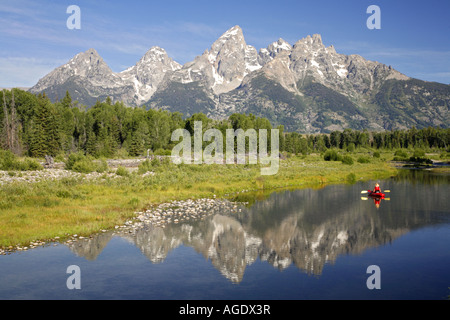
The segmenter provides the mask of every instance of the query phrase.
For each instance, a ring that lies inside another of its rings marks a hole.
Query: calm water
[[[62,244],[44,247],[0,257],[0,299],[251,299],[447,299],[450,294],[450,227],[449,176],[441,176],[422,171],[407,171],[403,176],[380,183],[383,189],[390,189],[389,200],[382,200],[378,207],[373,200],[362,200],[360,191],[373,187],[374,182],[325,187],[317,190],[282,191],[270,194],[245,195],[240,199],[251,202],[238,213],[224,212],[201,220],[159,228],[143,229],[129,235],[106,234],[69,246]],[[69,290],[65,284],[69,276],[66,271],[71,264],[81,267],[81,290]],[[381,289],[368,290],[366,283],[368,277],[367,268],[372,265],[379,265]]]

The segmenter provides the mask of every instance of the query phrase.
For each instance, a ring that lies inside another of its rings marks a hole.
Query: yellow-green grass
[[[370,163],[361,164],[355,161],[353,165],[346,165],[341,162],[325,161],[318,155],[311,155],[306,157],[293,157],[281,161],[278,174],[270,176],[261,176],[260,165],[177,165],[171,164],[155,168],[155,174],[143,177],[134,172],[122,177],[111,178],[106,175],[102,179],[91,180],[87,179],[65,178],[55,181],[47,181],[32,183],[12,183],[0,187],[0,247],[26,245],[31,241],[51,239],[55,237],[63,238],[75,234],[86,236],[104,229],[110,229],[122,224],[133,216],[135,212],[165,202],[198,198],[225,197],[242,191],[269,190],[281,188],[297,188],[314,187],[338,183],[354,182],[359,180],[382,179],[395,175],[397,170],[386,162],[378,159],[372,159]]]

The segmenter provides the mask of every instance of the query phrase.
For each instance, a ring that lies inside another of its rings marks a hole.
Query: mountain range
[[[292,45],[282,38],[259,50],[246,43],[242,29],[238,26],[234,26],[217,39],[210,47],[192,61],[182,65],[170,58],[165,50],[159,47],[153,47],[133,66],[119,73],[113,72],[94,48],[78,54],[67,63],[57,68],[42,78],[29,91],[33,93],[45,93],[53,101],[63,97],[67,90],[75,101],[90,106],[109,97],[114,101],[120,101],[129,106],[145,106],[150,108],[181,112],[186,118],[199,111],[214,119],[223,119],[234,113],[251,113],[256,116],[268,118],[274,126],[283,124],[286,131],[297,131],[303,133],[329,132],[346,128],[377,131],[415,127],[420,128],[430,126],[449,127],[450,85],[410,78],[391,67],[379,62],[367,60],[360,56],[339,54],[332,45],[327,47],[323,44],[321,36],[317,34],[303,38]]]

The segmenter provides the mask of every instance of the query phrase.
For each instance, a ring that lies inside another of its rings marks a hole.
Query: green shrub
[[[73,153],[69,155],[65,163],[65,168],[68,170],[72,170],[76,162],[81,161],[86,159],[86,156],[81,152],[76,152],[78,153]]]
[[[41,164],[37,161],[34,159],[27,158],[23,161],[18,163],[21,171],[33,171],[42,170],[43,168]]]
[[[325,161],[340,161],[342,160],[342,156],[335,150],[334,149],[330,149],[326,151],[323,158],[324,158]]]
[[[146,161],[141,162],[138,167],[138,174],[142,175],[143,174],[147,172],[152,171],[152,165],[150,161],[148,160],[144,160]]]
[[[63,152],[59,152],[54,158],[54,161],[57,162],[64,162],[65,160],[65,156]]]
[[[409,161],[418,163],[423,164],[431,164],[434,162],[431,159],[424,157],[417,156],[413,156],[409,158]]]
[[[125,159],[129,157],[129,155],[128,151],[124,148],[119,148],[121,149],[117,149],[114,156],[116,157],[114,158],[121,159]]]
[[[399,149],[394,154],[393,162],[394,161],[407,161],[409,160],[409,156],[407,152],[405,150]]]
[[[155,155],[166,156],[170,156],[172,152],[171,150],[167,150],[161,148],[157,149],[154,153]]]
[[[381,154],[380,156],[380,152],[376,151],[373,153],[373,157],[376,158],[380,158]]]
[[[348,155],[344,155],[342,158],[342,160],[341,160],[343,164],[351,165],[355,162],[354,161],[352,157]]]
[[[6,150],[0,150],[0,170],[9,171],[9,170],[24,171],[34,171],[43,169],[42,165],[35,159],[27,158],[21,161],[11,152]]]
[[[421,158],[425,157],[425,151],[421,149],[416,149],[415,151],[414,149],[413,157],[417,158]]]
[[[85,156],[83,153],[79,152],[75,153],[69,155],[65,164],[65,169],[70,170],[81,173],[86,173],[97,172],[102,173],[108,170],[108,166],[106,161],[102,159],[95,162],[91,156]]]
[[[359,158],[358,156],[357,162],[360,163],[370,163],[370,161],[369,157],[364,156],[360,156]]]
[[[129,176],[129,172],[128,171],[125,167],[121,166],[119,166],[116,171],[116,174],[120,176]]]
[[[171,166],[169,165],[172,163],[170,158],[166,157],[161,160],[161,165],[165,167]]]
[[[79,160],[74,163],[71,170],[76,172],[83,173],[90,173],[94,171],[96,171],[96,166],[93,162],[93,161],[87,158],[84,159],[80,160]]]
[[[346,180],[349,183],[354,184],[356,181],[356,177],[355,173],[351,173],[347,175]]]
[[[10,170],[14,170],[15,162],[17,161],[16,158],[16,157],[12,152],[4,150],[0,150],[0,170],[4,170],[5,171]]]
[[[99,173],[103,173],[107,171],[108,171],[109,168],[107,163],[104,159],[100,159],[102,160],[99,160],[99,162],[96,166],[96,167],[95,171]]]
[[[159,167],[161,165],[161,161],[156,157],[151,161],[151,166],[154,167]]]
[[[349,143],[347,146],[346,150],[349,152],[353,152],[355,149],[355,144],[353,143]]]

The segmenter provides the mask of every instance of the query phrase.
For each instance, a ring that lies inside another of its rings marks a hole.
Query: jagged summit
[[[32,92],[36,92],[47,91],[49,87],[61,85],[75,78],[82,78],[89,79],[92,83],[103,84],[108,81],[116,81],[112,79],[112,71],[95,49],[91,49],[80,53],[73,57],[68,63],[57,68],[43,78],[39,80],[37,84],[29,90]]]
[[[156,90],[166,72],[180,69],[182,66],[169,57],[164,49],[154,46],[146,52],[144,56],[133,66],[119,73],[114,73],[104,61],[95,49],[89,49],[74,56],[69,62],[53,71],[38,82],[30,91],[35,93],[45,91],[48,96],[64,96],[65,90],[68,90],[76,100],[85,103],[89,101],[94,101],[99,98],[110,96],[116,101],[121,100],[130,105],[138,105],[149,100]],[[88,96],[86,100],[86,90]]]
[[[183,66],[171,59],[163,48],[157,46],[151,47],[136,64],[119,73],[114,73],[103,60],[96,50],[92,48],[78,54],[66,64],[56,69],[37,83],[30,91],[32,92],[51,91],[56,86],[60,86],[67,82],[83,83],[84,89],[89,91],[88,87],[98,86],[101,88],[91,89],[93,95],[97,92],[106,92],[108,88],[121,88],[119,97],[113,92],[108,93],[115,99],[125,98],[125,103],[132,105],[139,105],[150,100],[168,73],[168,80],[184,84],[200,83],[204,86],[211,89],[214,94],[220,94],[230,92],[241,85],[245,77],[261,69],[281,53],[291,54],[295,48],[299,52],[299,47],[303,48],[303,53],[310,51],[309,46],[319,50],[323,47],[320,35],[316,34],[300,40],[293,46],[281,38],[258,51],[252,46],[246,43],[242,29],[239,25],[235,25],[222,34],[203,54]],[[274,63],[266,68],[272,70],[267,73],[272,73],[274,66],[281,63]],[[128,94],[122,88],[128,87]]]
[[[133,66],[126,70],[118,74],[122,81],[129,83],[133,86],[135,93],[135,98],[138,104],[148,101],[157,89],[162,80],[167,72],[177,70],[181,68],[181,65],[170,58],[165,50],[157,46],[154,46],[146,52],[144,56]]]
[[[109,96],[114,101],[122,101],[129,106],[139,106],[144,104],[148,107],[179,111],[187,117],[197,112],[202,112],[213,118],[224,118],[235,112],[244,112],[266,117],[274,124],[284,124],[287,130],[295,130],[303,132],[314,132],[340,130],[347,127],[374,130],[398,128],[449,125],[449,86],[432,84],[410,78],[391,67],[379,62],[367,60],[358,55],[346,55],[337,53],[333,45],[326,47],[320,34],[307,35],[292,45],[281,38],[258,50],[246,42],[243,31],[237,24],[226,31],[200,55],[190,62],[182,65],[173,60],[164,49],[157,46],[150,48],[135,65],[119,73],[113,73],[95,49],[89,49],[76,55],[64,65],[57,68],[41,79],[29,91],[36,93],[45,91],[50,98],[63,97],[67,89],[74,99],[88,106]],[[439,92],[439,98],[431,99],[432,85],[434,92]]]
[[[227,38],[236,36],[241,37],[243,37],[243,32],[242,28],[238,25],[235,25],[224,33],[219,39],[222,38]]]
[[[92,57],[97,58],[101,58],[97,51],[93,48],[91,48],[83,52],[82,52],[76,55],[72,60],[75,60],[86,57],[87,58]],[[85,60],[86,62],[88,61],[86,60]]]
[[[96,50],[91,48],[84,52],[82,52],[78,54],[68,62],[70,65],[74,66],[74,69],[79,68],[87,67],[89,69],[90,66],[92,68],[100,66],[104,67],[108,67]]]
[[[242,30],[239,26],[234,26],[223,34],[214,42],[210,48],[206,50],[192,62],[186,64],[179,70],[170,75],[170,81],[179,82],[185,84],[196,83],[200,83],[204,86],[209,88],[216,94],[228,92],[236,88],[241,84],[244,77],[250,73],[261,68],[258,62],[258,54],[256,49],[246,43]]]

